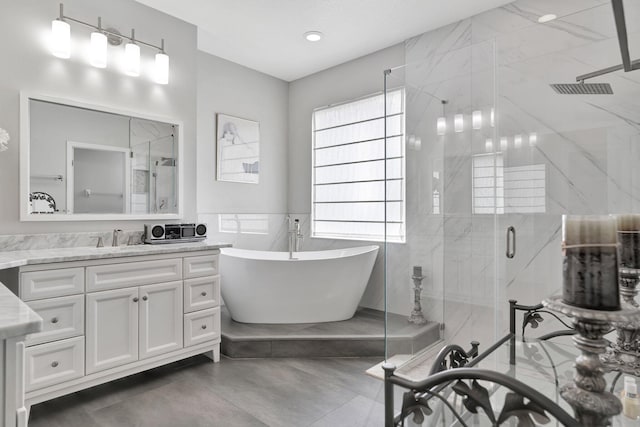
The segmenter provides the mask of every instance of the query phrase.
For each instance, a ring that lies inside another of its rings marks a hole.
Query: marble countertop
[[[14,251],[0,252],[0,269],[11,268],[26,265],[88,260],[160,254],[180,252],[186,252],[210,250],[232,246],[226,243],[203,241],[203,242],[169,244],[120,246],[116,247],[107,246],[99,248],[93,247],[59,248]]]
[[[42,327],[42,318],[37,314],[26,304],[0,282],[0,339],[5,339],[13,337],[25,335],[40,331]]]

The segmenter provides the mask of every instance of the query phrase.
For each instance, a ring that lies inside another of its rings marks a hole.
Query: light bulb
[[[463,115],[461,114],[456,114],[454,117],[454,129],[456,133],[458,133],[463,132],[464,128],[464,122]]]
[[[490,139],[486,139],[485,144],[485,148],[486,152],[492,152],[493,150],[493,144],[492,139],[488,138]]]
[[[91,35],[90,60],[90,64],[98,68],[105,68],[107,65],[107,38],[105,34],[100,32],[92,32]]]
[[[157,53],[155,57],[155,79],[156,83],[161,84],[168,84],[169,78],[169,56],[163,53]]]
[[[508,139],[505,137],[501,137],[500,140],[500,146],[502,151],[506,151],[508,147]]]
[[[62,20],[57,19],[52,21],[51,46],[51,51],[54,56],[65,59],[70,58],[70,25]]]
[[[437,120],[437,134],[440,135],[444,135],[446,132],[446,118],[444,117],[439,117]]]
[[[482,112],[479,110],[477,110],[472,112],[472,125],[473,129],[478,130],[482,128]]]
[[[530,133],[529,136],[529,145],[531,146],[535,146],[537,143],[537,133]]]
[[[490,113],[490,125],[491,127],[495,127],[495,109],[493,108],[491,108]]]
[[[520,148],[522,144],[522,135],[518,134],[519,135],[515,135],[514,140],[514,148]]]
[[[416,137],[414,143],[414,150],[419,151],[421,150],[421,139],[420,137]]]
[[[124,70],[125,74],[132,76],[140,76],[140,47],[134,43],[128,43],[125,45],[124,66]]]

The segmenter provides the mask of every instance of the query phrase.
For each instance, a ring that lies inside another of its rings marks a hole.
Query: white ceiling
[[[495,7],[509,3],[513,0],[181,0],[136,0],[139,2],[198,26],[198,49],[287,81],[291,81],[392,45],[419,34],[454,22]],[[322,31],[325,36],[320,42],[311,43],[302,38],[305,31]]]

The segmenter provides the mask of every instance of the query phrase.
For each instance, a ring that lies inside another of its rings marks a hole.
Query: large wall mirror
[[[182,125],[178,120],[153,117],[107,107],[22,93],[21,101],[21,220],[30,221],[153,219],[177,219],[181,217]]]

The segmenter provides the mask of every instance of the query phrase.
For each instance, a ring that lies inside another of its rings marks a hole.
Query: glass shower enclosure
[[[384,72],[385,92],[403,88],[405,95],[406,244],[385,243],[386,359],[418,380],[428,374],[430,358],[442,347],[442,343],[414,341],[412,346],[400,345],[395,337],[411,325],[407,320],[415,306],[414,267],[422,267],[418,302],[427,320],[438,324],[440,339],[468,348],[472,340],[480,342],[480,352],[492,344],[508,330],[508,299],[515,299],[522,304],[534,304],[561,291],[561,214],[606,214],[640,212],[640,126],[638,122],[640,73],[618,71],[595,80],[611,84],[613,95],[560,95],[551,84],[575,82],[576,76],[621,62],[614,18],[608,1],[587,7],[561,2],[563,12],[551,26],[507,13],[509,5],[406,41],[405,46],[405,65]],[[640,11],[639,6],[627,1],[628,17]],[[518,1],[513,7],[527,9],[532,3]],[[566,28],[581,28],[580,35]]]

